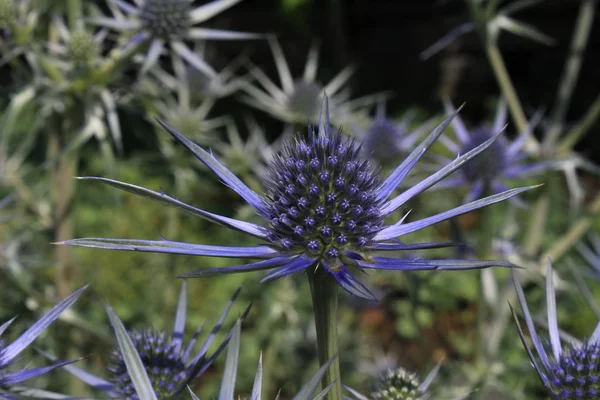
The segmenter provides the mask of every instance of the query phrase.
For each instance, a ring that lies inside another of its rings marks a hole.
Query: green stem
[[[582,137],[588,132],[600,117],[600,94],[594,101],[580,122],[567,133],[564,138],[559,144],[559,149],[557,153],[568,154]]]
[[[337,342],[338,302],[338,298],[337,294],[338,286],[333,276],[325,270],[321,265],[315,270],[308,270],[308,277],[311,290],[317,337],[317,348],[320,365],[323,365],[333,358],[333,362],[327,371],[321,383],[323,389],[333,383],[332,387],[325,398],[331,400],[339,400],[343,398],[341,381]]]
[[[570,48],[570,53],[565,64],[553,111],[551,115],[549,128],[545,135],[544,142],[545,151],[550,152],[557,140],[563,129],[563,125],[570,101],[572,97],[582,64],[584,51],[586,47],[593,23],[595,11],[595,6],[596,0],[583,0],[581,4]]]
[[[476,0],[467,0],[467,5],[469,9],[477,31],[483,43],[488,60],[496,78],[496,80],[507,102],[510,113],[519,133],[525,135],[527,140],[526,145],[530,150],[538,152],[539,144],[529,129],[528,122],[517,94],[507,69],[500,51],[493,37],[488,33],[488,24],[491,16],[487,15],[486,11],[479,8],[479,2]]]

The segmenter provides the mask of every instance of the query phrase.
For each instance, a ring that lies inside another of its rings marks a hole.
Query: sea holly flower
[[[257,84],[249,83],[242,88],[248,95],[241,98],[246,104],[263,111],[285,122],[303,124],[307,121],[316,121],[319,115],[321,100],[324,94],[330,97],[333,118],[337,121],[348,116],[358,106],[364,106],[372,103],[383,96],[373,95],[351,101],[349,88],[345,86],[354,72],[354,66],[348,66],[341,71],[327,84],[323,84],[317,80],[318,64],[318,47],[314,45],[310,48],[302,76],[294,78],[281,47],[275,38],[268,38],[281,86],[280,88],[261,70],[256,66],[249,70],[256,80]]]
[[[251,33],[202,28],[195,25],[205,22],[243,0],[214,0],[208,3],[196,7],[193,0],[135,0],[132,4],[122,0],[109,0],[109,5],[113,13],[113,18],[103,17],[92,18],[92,22],[123,32],[129,32],[133,35],[128,44],[148,43],[148,51],[141,69],[142,74],[148,71],[157,61],[165,48],[170,48],[172,56],[178,56],[194,67],[212,77],[217,75],[214,69],[204,60],[192,51],[185,42],[201,40],[223,40],[256,39],[263,36]]]
[[[544,340],[539,337],[526,301],[522,287],[513,273],[513,279],[518,298],[529,334],[533,343],[533,349],[528,345],[520,322],[511,307],[521,340],[540,379],[553,398],[557,400],[586,399],[596,399],[600,397],[600,322],[590,337],[580,342],[575,339],[566,347],[562,346],[557,320],[555,290],[553,280],[553,270],[549,261],[546,273],[546,295],[548,322],[549,340]]]
[[[0,325],[0,398],[11,400],[15,399],[14,394],[26,394],[30,396],[41,398],[46,398],[51,393],[15,386],[25,381],[36,377],[58,368],[74,362],[74,361],[59,362],[46,367],[30,368],[25,368],[15,371],[10,371],[12,365],[20,361],[18,356],[51,324],[66,310],[78,300],[88,286],[85,286],[66,297],[57,304],[14,341],[8,344],[2,336],[9,327],[14,321],[16,317]]]
[[[202,325],[196,330],[187,346],[183,343],[186,320],[188,293],[185,279],[181,287],[174,323],[173,332],[168,333],[152,329],[153,328],[126,332],[128,338],[136,352],[136,357],[140,359],[144,373],[147,377],[158,400],[169,399],[180,394],[191,381],[201,375],[213,362],[225,348],[229,339],[224,340],[213,354],[208,356],[209,347],[215,339],[241,289],[236,291],[215,325],[198,352],[194,352],[194,348],[202,331]],[[128,365],[128,359],[131,355],[123,350],[123,337],[117,334],[117,338],[119,346],[112,356],[112,360],[108,368],[109,376],[107,380],[100,378],[73,366],[64,367],[72,374],[95,388],[105,392],[113,398],[129,400],[144,399],[148,398],[143,396],[138,397],[136,393],[136,383]],[[109,317],[114,329],[116,315],[112,309],[108,308]],[[249,311],[249,306],[242,317]]]
[[[487,189],[495,193],[505,191],[508,187],[506,182],[515,179],[526,178],[547,170],[558,165],[558,161],[544,161],[529,163],[524,162],[529,155],[524,151],[526,136],[522,134],[512,142],[502,136],[493,142],[485,153],[463,167],[455,176],[436,185],[435,189],[440,189],[464,186],[469,186],[469,191],[464,201],[470,201],[481,197]],[[463,154],[475,148],[496,135],[506,125],[507,115],[506,105],[505,101],[500,101],[493,125],[482,125],[469,130],[458,116],[451,122],[456,135],[457,143],[446,137],[442,138],[444,145],[454,154]],[[455,111],[451,103],[445,102],[447,113],[452,115]],[[511,199],[518,204],[523,205],[517,198]],[[441,162],[446,163],[449,159],[443,158]],[[530,126],[535,126],[535,121]]]
[[[263,241],[263,245],[243,247],[205,245],[162,240],[88,238],[68,240],[62,244],[108,249],[255,259],[260,261],[233,267],[214,268],[186,273],[179,277],[196,277],[272,269],[260,282],[268,282],[299,271],[322,270],[348,292],[359,297],[374,299],[373,294],[351,273],[352,269],[363,273],[370,269],[411,271],[418,270],[461,270],[497,266],[512,267],[510,263],[494,261],[406,259],[380,256],[373,253],[434,248],[452,245],[447,243],[404,243],[396,238],[445,220],[509,198],[530,188],[512,189],[420,220],[405,222],[406,217],[389,225],[383,221],[413,198],[456,170],[494,143],[498,134],[398,195],[392,195],[398,186],[455,115],[448,117],[399,165],[385,179],[381,179],[371,160],[363,155],[356,141],[331,128],[326,98],[318,128],[310,128],[307,137],[298,136],[284,144],[270,165],[264,183],[266,193],[262,196],[253,191],[211,154],[165,123],[160,123],[232,189],[254,208],[268,226],[263,226],[215,214],[186,204],[166,194],[106,178],[88,178],[155,200],[252,236]]]
[[[353,124],[353,132],[362,143],[362,149],[368,154],[372,154],[376,159],[382,163],[386,163],[393,162],[401,156],[409,154],[417,142],[423,135],[429,126],[431,121],[428,121],[411,131],[410,127],[414,114],[408,113],[398,122],[391,119],[386,115],[386,106],[385,102],[380,102],[377,106],[374,119],[370,123],[366,129],[357,124]]]
[[[417,374],[408,371],[403,368],[389,368],[379,376],[374,384],[370,395],[366,396],[349,387],[345,388],[353,395],[349,399],[358,400],[428,400],[431,396],[430,385],[434,380],[440,368],[439,364],[432,369],[425,379],[421,382]],[[461,397],[455,400],[461,399],[466,397]]]

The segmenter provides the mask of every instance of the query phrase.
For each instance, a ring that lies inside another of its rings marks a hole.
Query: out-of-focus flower
[[[212,363],[225,348],[229,338],[222,342],[212,355],[207,356],[209,348],[223,324],[232,306],[240,291],[239,288],[235,293],[198,352],[193,351],[202,330],[202,325],[196,330],[187,346],[183,343],[187,309],[187,284],[184,280],[180,291],[173,330],[171,334],[151,329],[147,329],[136,331],[130,331],[128,335],[142,364],[146,374],[158,399],[169,399],[181,393],[190,382],[201,375]],[[122,343],[118,336],[119,347],[112,356],[112,361],[109,367],[109,379],[105,380],[73,366],[64,367],[70,372],[81,380],[98,389],[107,393],[113,398],[129,400],[140,400],[136,393],[135,381],[128,368],[126,358],[130,356],[123,351]],[[244,315],[249,311],[249,307]]]
[[[573,338],[567,348],[562,347],[557,320],[555,290],[553,280],[553,270],[549,261],[546,273],[546,297],[548,320],[549,341],[540,339],[537,332],[522,288],[517,278],[513,275],[514,283],[527,328],[533,344],[533,350],[528,344],[520,323],[514,311],[513,313],[520,337],[532,363],[542,382],[554,399],[559,400],[584,399],[597,399],[600,395],[600,322],[590,337],[580,342]]]
[[[355,123],[352,130],[362,143],[362,149],[368,154],[372,154],[376,159],[382,163],[387,163],[395,161],[399,157],[407,155],[414,148],[416,143],[423,135],[430,125],[431,121],[426,122],[415,129],[411,131],[410,126],[414,115],[408,112],[398,123],[386,116],[386,107],[385,102],[380,102],[377,106],[375,116],[366,129]]]
[[[235,387],[240,349],[241,335],[241,324],[238,322],[234,328],[227,352],[227,356],[219,393],[216,397],[220,400],[235,400]],[[310,400],[317,389],[324,375],[331,363],[331,360],[322,366],[300,390],[291,400]],[[262,355],[259,361],[250,398],[248,399],[255,400],[262,400],[262,374],[263,370],[262,363]],[[315,398],[321,398],[329,391],[330,387],[327,387],[318,394]],[[190,395],[193,400],[199,400],[199,398],[190,390]]]
[[[148,51],[141,69],[142,74],[148,71],[158,60],[162,52],[168,45],[172,55],[177,55],[199,70],[211,77],[217,76],[216,71],[203,59],[193,52],[185,42],[201,40],[233,40],[262,38],[260,34],[203,28],[195,26],[204,22],[243,0],[215,0],[197,7],[193,5],[194,1],[186,0],[137,0],[132,4],[122,0],[108,0],[114,18],[102,17],[93,18],[92,22],[123,32],[129,32],[133,34],[128,44],[148,43]]]
[[[317,80],[318,62],[318,48],[314,45],[310,48],[302,76],[298,78],[293,77],[280,45],[275,38],[270,38],[269,42],[273,55],[281,86],[279,87],[261,70],[257,67],[251,68],[250,72],[255,78],[258,84],[247,84],[242,88],[248,95],[241,98],[246,104],[266,112],[285,122],[302,124],[308,121],[314,122],[318,119],[322,95],[326,94],[330,99],[333,121],[340,122],[348,117],[357,108],[371,104],[387,96],[382,94],[367,96],[354,100],[350,100],[350,90],[346,85],[354,72],[354,66],[348,66],[338,73],[328,84],[324,85]]]
[[[272,162],[265,180],[266,196],[260,196],[245,184],[211,154],[168,125],[163,126],[248,203],[269,225],[263,226],[214,214],[188,205],[168,195],[107,178],[90,178],[180,209],[264,241],[265,245],[242,247],[204,245],[161,240],[89,238],[68,240],[62,244],[108,249],[240,258],[253,258],[261,261],[233,267],[213,268],[186,273],[180,277],[196,277],[273,269],[260,282],[267,282],[311,268],[321,268],[333,277],[344,290],[356,296],[374,300],[373,294],[350,272],[351,267],[363,273],[366,269],[389,270],[460,270],[498,266],[512,267],[510,263],[492,261],[408,259],[371,255],[376,252],[425,249],[449,246],[448,242],[406,244],[396,238],[445,220],[509,198],[531,188],[512,189],[423,219],[404,223],[406,217],[388,226],[383,221],[407,202],[459,168],[494,143],[497,136],[493,137],[398,195],[388,199],[421,157],[452,119],[454,115],[447,118],[400,164],[383,181],[369,158],[362,156],[355,140],[331,128],[326,97],[318,128],[310,128],[307,138],[298,136],[284,144]]]
[[[39,7],[31,7],[31,0],[0,0],[0,66],[10,61],[16,57],[24,53],[34,41],[31,40],[31,36],[35,27],[41,11]]]
[[[559,161],[524,162],[529,155],[523,150],[526,135],[521,135],[511,143],[503,136],[499,137],[482,156],[469,163],[459,171],[456,177],[452,177],[436,185],[435,189],[440,189],[464,186],[469,186],[469,191],[464,201],[471,201],[481,197],[487,189],[495,193],[505,191],[508,187],[505,181],[509,180],[529,177],[559,166]],[[506,124],[507,115],[505,101],[500,101],[493,125],[484,125],[468,130],[458,115],[452,122],[452,126],[456,134],[458,144],[446,137],[443,138],[443,143],[452,153],[463,154],[475,148],[500,132]],[[446,102],[447,113],[452,115],[455,111],[450,103]],[[518,205],[524,205],[514,196],[512,200]],[[451,160],[442,158],[442,164]]]
[[[74,292],[59,302],[47,313],[43,316],[13,342],[8,345],[2,337],[7,328],[15,321],[16,317],[0,325],[0,398],[11,400],[15,398],[11,395],[18,389],[18,393],[40,398],[46,398],[47,392],[37,391],[35,389],[17,388],[13,387],[24,381],[37,377],[57,368],[73,363],[75,361],[70,361],[60,362],[50,366],[28,369],[26,368],[12,372],[9,370],[12,365],[19,361],[18,355],[24,350],[51,324],[67,309],[76,302],[86,289],[87,286]],[[32,396],[38,392],[40,396]]]

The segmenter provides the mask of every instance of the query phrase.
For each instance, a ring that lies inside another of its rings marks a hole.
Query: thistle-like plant
[[[19,361],[19,355],[51,324],[67,309],[76,302],[86,289],[88,287],[84,287],[69,295],[58,303],[49,311],[30,327],[14,341],[8,345],[2,335],[14,321],[16,317],[0,325],[0,398],[11,400],[15,399],[14,395],[24,395],[39,398],[57,398],[59,395],[43,391],[19,386],[20,383],[44,374],[57,368],[73,363],[74,361],[59,362],[46,367],[30,368],[25,368],[15,371],[10,371],[12,365]]]
[[[368,154],[372,154],[380,163],[392,163],[397,159],[408,154],[414,148],[416,143],[423,135],[430,124],[430,120],[411,131],[410,127],[414,114],[408,113],[398,122],[393,120],[386,115],[386,106],[385,102],[379,102],[374,117],[366,129],[357,124],[353,124],[353,132],[362,143],[362,149]]]
[[[32,36],[40,14],[40,7],[31,7],[31,0],[0,0],[0,67],[26,52],[34,42]]]
[[[108,0],[114,18],[102,17],[93,18],[92,22],[123,32],[128,32],[133,35],[129,40],[129,44],[143,43],[148,45],[148,50],[141,70],[142,74],[148,71],[157,62],[164,49],[169,48],[172,56],[178,56],[194,67],[211,77],[217,76],[216,72],[207,62],[192,51],[185,41],[210,40],[225,40],[256,39],[263,36],[252,33],[221,30],[197,27],[196,25],[205,22],[243,0],[215,0],[200,6],[194,6],[194,0],[135,0],[133,4],[120,0]]]
[[[218,396],[218,400],[235,400],[235,387],[240,350],[241,334],[241,324],[238,320],[234,328],[227,352],[227,357],[221,382],[220,390]],[[326,370],[331,365],[331,361],[324,365],[313,375],[309,381],[305,383],[297,394],[291,400],[308,400],[312,399]],[[250,398],[252,400],[262,400],[262,378],[263,374],[262,355],[260,356],[256,373]],[[320,399],[329,391],[331,386],[321,391],[314,399]],[[199,398],[190,390],[190,395],[193,400],[199,400]]]
[[[351,101],[349,88],[346,86],[355,69],[353,66],[348,66],[341,71],[328,83],[324,85],[317,80],[318,64],[319,55],[317,46],[312,46],[309,51],[303,73],[301,77],[294,78],[281,47],[275,38],[270,38],[269,42],[280,82],[281,88],[276,84],[261,70],[257,67],[253,67],[249,70],[256,80],[257,84],[249,83],[242,88],[247,95],[242,97],[243,101],[250,106],[264,111],[285,122],[303,124],[307,121],[316,121],[319,115],[321,99],[325,93],[330,99],[333,120],[338,121],[348,117],[357,105],[361,106],[373,103],[383,96],[374,95]]]
[[[431,396],[430,385],[434,380],[440,368],[439,364],[431,370],[425,379],[421,382],[417,374],[408,371],[403,368],[389,368],[378,376],[376,380],[372,385],[372,389],[370,395],[366,396],[349,387],[345,388],[352,394],[352,399],[359,400],[428,400]]]
[[[129,331],[127,335],[143,367],[143,372],[147,377],[158,400],[170,399],[180,394],[190,382],[200,376],[213,362],[226,347],[229,337],[220,344],[213,354],[208,357],[208,350],[216,337],[241,289],[235,292],[216,324],[212,329],[198,352],[194,352],[194,348],[201,333],[203,326],[198,327],[187,346],[183,343],[186,320],[188,296],[186,280],[183,280],[181,288],[174,323],[173,332],[169,333],[150,328],[141,330]],[[132,374],[128,364],[128,358],[132,355],[123,349],[123,338],[117,335],[118,347],[112,355],[112,359],[108,368],[109,376],[106,380],[93,375],[73,366],[64,367],[71,373],[81,380],[115,398],[129,400],[147,399],[137,394],[136,379]],[[109,316],[114,327],[116,315],[109,307]],[[249,311],[249,306],[242,317]]]
[[[400,164],[382,181],[371,160],[363,155],[356,141],[331,128],[326,97],[318,128],[309,127],[308,137],[298,136],[284,144],[270,165],[264,183],[267,192],[263,197],[253,191],[211,154],[165,123],[160,124],[257,211],[268,225],[263,226],[219,215],[190,206],[166,194],[106,178],[89,178],[172,206],[264,241],[264,245],[241,247],[206,245],[161,240],[115,239],[95,238],[67,240],[63,244],[108,249],[240,258],[254,258],[260,261],[233,267],[211,268],[182,274],[181,277],[197,277],[272,269],[260,282],[267,282],[298,272],[306,272],[310,281],[318,336],[320,360],[322,364],[337,354],[337,284],[352,295],[373,300],[375,296],[352,274],[351,269],[361,272],[371,269],[404,271],[427,270],[461,270],[513,265],[505,262],[444,259],[434,260],[379,256],[372,253],[445,247],[450,244],[437,242],[410,244],[402,242],[397,238],[442,221],[512,197],[530,188],[512,189],[420,220],[405,222],[406,217],[388,226],[384,221],[410,200],[462,166],[491,145],[500,133],[450,163],[400,194],[392,196],[394,191],[455,115],[448,117]],[[339,379],[339,365],[335,363],[328,371],[326,383]],[[340,395],[341,385],[333,391]]]
[[[562,346],[557,320],[555,291],[552,266],[549,261],[546,272],[546,294],[549,340],[544,340],[539,337],[522,288],[518,280],[513,273],[513,279],[518,298],[529,334],[533,343],[533,350],[528,344],[520,323],[514,311],[513,313],[520,337],[532,363],[542,383],[546,388],[553,399],[560,400],[589,399],[596,399],[600,397],[600,322],[590,337],[580,342],[573,338],[567,347]]]
[[[486,192],[498,193],[508,189],[507,181],[529,177],[560,165],[559,161],[526,162],[528,155],[523,149],[525,142],[526,136],[521,134],[512,143],[503,136],[499,137],[482,156],[469,163],[462,168],[456,176],[436,185],[436,189],[451,188],[465,185],[470,189],[464,201],[471,201],[479,198]],[[505,101],[500,101],[493,125],[482,125],[469,130],[458,116],[452,120],[452,124],[458,144],[445,136],[444,145],[454,154],[464,154],[479,146],[493,137],[506,126],[507,113]],[[445,102],[447,113],[452,116],[455,112],[451,103]],[[524,205],[515,196],[512,200],[519,205]],[[445,164],[449,159],[443,158]]]

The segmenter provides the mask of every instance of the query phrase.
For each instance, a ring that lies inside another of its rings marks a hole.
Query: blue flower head
[[[529,177],[549,169],[558,164],[556,161],[545,161],[529,163],[524,162],[528,156],[524,149],[526,135],[520,134],[518,138],[512,142],[508,141],[503,135],[492,143],[482,156],[465,165],[456,176],[437,185],[435,189],[441,189],[453,187],[466,186],[470,189],[465,201],[470,201],[481,197],[486,190],[496,193],[504,191],[508,188],[507,181]],[[452,122],[452,126],[456,134],[457,144],[448,138],[444,138],[444,144],[452,153],[463,154],[470,151],[490,139],[506,125],[507,115],[506,105],[505,101],[500,101],[493,125],[480,125],[468,131],[458,115]],[[451,114],[456,112],[450,103],[446,102],[447,113]],[[525,205],[516,198],[510,200],[521,206]],[[532,128],[535,123],[530,123]]]
[[[97,248],[239,258],[253,258],[259,261],[239,266],[207,269],[184,274],[179,277],[195,277],[272,269],[261,281],[266,282],[311,268],[322,268],[333,276],[344,290],[359,297],[374,299],[372,293],[352,275],[351,270],[362,272],[370,269],[387,270],[458,270],[496,266],[511,267],[510,263],[491,261],[409,259],[379,256],[373,253],[403,250],[416,250],[447,246],[449,243],[427,243],[407,244],[396,238],[458,215],[507,199],[530,188],[512,189],[420,220],[405,222],[405,217],[389,225],[384,220],[410,200],[459,168],[493,143],[497,135],[468,152],[400,194],[392,195],[399,184],[452,119],[454,115],[447,118],[394,169],[385,179],[381,178],[373,162],[361,152],[359,143],[330,127],[326,98],[318,127],[310,127],[306,137],[298,135],[285,144],[270,165],[265,182],[265,194],[261,196],[252,190],[220,162],[214,156],[166,124],[161,124],[247,202],[266,222],[263,226],[222,216],[190,206],[168,195],[125,183],[103,178],[89,178],[144,196],[247,234],[263,241],[263,245],[243,247],[213,246],[161,240],[113,239],[95,238],[70,240],[62,243]]]
[[[208,349],[213,342],[241,289],[236,291],[223,313],[198,352],[194,353],[194,348],[202,331],[202,325],[197,329],[187,346],[184,346],[183,338],[186,319],[187,297],[187,284],[184,279],[181,288],[174,325],[173,332],[169,333],[156,330],[152,328],[129,332],[130,339],[140,359],[153,390],[159,400],[172,398],[180,394],[192,380],[200,376],[212,363],[224,349],[227,345],[228,339],[221,343],[212,355],[208,356]],[[113,398],[128,400],[139,400],[134,380],[129,370],[120,342],[118,348],[113,353],[108,367],[109,377],[107,381],[70,365],[66,369],[78,378],[94,387],[107,393]],[[249,311],[249,307],[244,315]]]
[[[425,130],[429,125],[428,121],[411,132],[410,125],[413,117],[412,113],[407,114],[398,122],[391,119],[386,115],[386,109],[385,102],[380,102],[377,106],[374,119],[370,123],[366,129],[354,124],[353,131],[362,143],[362,147],[366,154],[370,154],[381,163],[388,163],[393,162],[402,156],[406,156],[412,150],[419,139],[423,136]]]
[[[518,280],[513,274],[514,283],[523,315],[535,349],[531,349],[527,343],[520,323],[513,310],[520,337],[533,365],[545,387],[555,400],[594,399],[600,398],[600,322],[597,326],[591,337],[580,342],[573,339],[567,348],[562,347],[557,321],[555,291],[554,287],[552,266],[549,262],[546,274],[546,284],[549,342],[543,341],[538,335],[522,289]]]
[[[10,371],[10,367],[14,364],[19,361],[19,355],[24,350],[51,324],[68,308],[78,300],[87,287],[83,287],[65,298],[58,303],[13,342],[9,344],[1,337],[4,333],[16,318],[16,317],[0,325],[0,398],[15,399],[7,393],[14,393],[13,386],[22,382],[44,374],[54,369],[73,363],[74,361],[59,362],[50,366],[29,369],[25,368],[17,371]],[[22,391],[23,387],[18,389]],[[48,394],[48,392],[42,392]]]

